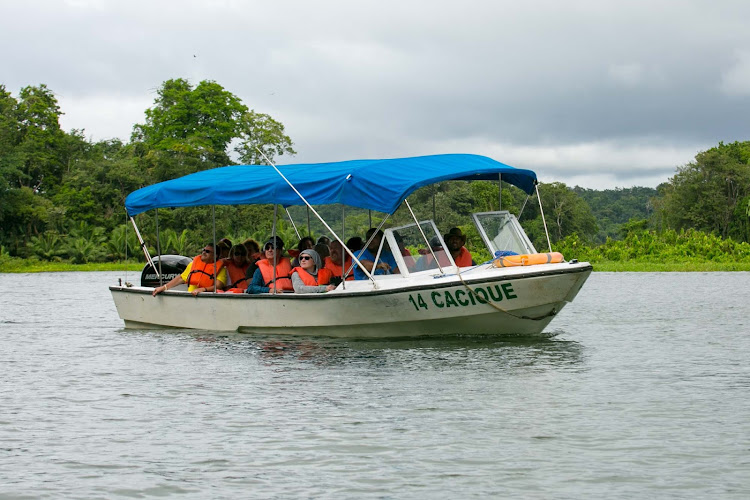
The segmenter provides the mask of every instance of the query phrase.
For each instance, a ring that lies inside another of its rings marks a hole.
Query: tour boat
[[[415,221],[406,225],[383,229],[384,237],[377,255],[389,248],[398,266],[398,273],[383,275],[366,274],[368,279],[341,282],[336,289],[325,293],[297,294],[264,294],[204,293],[195,296],[178,287],[152,297],[153,286],[122,284],[110,288],[119,315],[127,328],[150,328],[167,327],[243,333],[366,338],[468,334],[497,335],[544,335],[545,328],[567,303],[573,300],[593,270],[589,263],[563,260],[559,254],[537,252],[515,216],[507,211],[474,213],[471,218],[493,259],[477,265],[457,267],[434,220],[416,220],[406,198],[418,188],[447,180],[502,180],[538,197],[536,174],[477,155],[454,154],[378,160],[360,160],[316,164],[229,166],[200,172],[139,189],[127,196],[126,209],[135,226],[134,216],[151,209],[207,205],[275,204],[284,206],[306,205],[323,223],[332,237],[341,241],[350,235],[337,234],[316,212],[314,205],[339,204],[392,214],[404,202]],[[149,272],[165,283],[173,276],[167,276],[143,245]],[[349,255],[358,263],[356,252]]]

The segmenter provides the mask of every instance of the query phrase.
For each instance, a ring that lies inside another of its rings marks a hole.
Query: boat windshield
[[[490,251],[493,255],[500,251],[508,251],[520,254],[536,253],[534,246],[528,238],[515,216],[506,211],[500,211],[498,212],[486,212],[473,214],[474,221],[481,236]]]
[[[439,268],[432,253],[437,257],[438,261],[443,268],[454,265],[452,257],[444,249],[444,243],[433,220],[419,222],[419,224],[432,249],[431,253],[419,228],[415,223],[387,230],[386,236],[402,275]]]

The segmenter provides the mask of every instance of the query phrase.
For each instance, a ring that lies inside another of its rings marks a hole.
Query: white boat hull
[[[566,303],[571,302],[593,270],[588,263],[561,263],[499,270],[488,266],[467,271],[461,274],[438,277],[428,275],[404,277],[394,276],[378,279],[378,289],[373,289],[371,281],[347,282],[346,287],[324,294],[249,295],[245,294],[202,294],[196,297],[184,291],[169,291],[152,298],[150,287],[110,287],[119,314],[127,328],[171,327],[256,334],[266,334],[368,338],[461,334],[510,334],[539,335]]]

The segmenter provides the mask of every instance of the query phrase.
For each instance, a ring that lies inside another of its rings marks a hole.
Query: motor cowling
[[[151,258],[157,271],[161,267],[161,271],[163,275],[161,283],[157,273],[148,262],[144,267],[141,276],[141,286],[155,288],[170,281],[174,278],[182,273],[193,260],[188,257],[177,255],[162,255]]]

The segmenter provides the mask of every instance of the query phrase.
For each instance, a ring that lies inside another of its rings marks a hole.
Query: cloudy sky
[[[632,0],[626,2],[559,0],[370,1],[94,0],[0,0],[0,83],[16,96],[22,86],[46,83],[60,99],[64,129],[79,128],[91,139],[129,138],[134,124],[144,121],[144,110],[152,105],[156,90],[165,79],[184,77],[195,83],[205,79],[216,81],[251,108],[283,122],[298,151],[293,163],[454,153],[480,153],[514,166],[535,170],[543,182],[559,181],[596,189],[634,186],[657,186],[700,152],[722,141],[750,140],[750,1]]]

